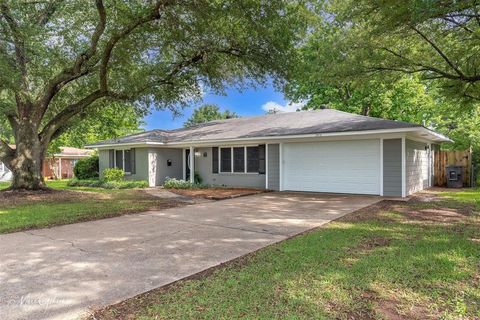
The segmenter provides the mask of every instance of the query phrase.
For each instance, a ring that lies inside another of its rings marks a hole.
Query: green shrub
[[[195,183],[193,184],[189,181],[173,178],[168,178],[167,176],[167,178],[163,185],[165,189],[195,189],[206,188],[209,186],[204,184],[199,183]]]
[[[201,185],[203,181],[203,180],[199,173],[197,172],[195,172],[194,177],[194,181],[196,185]]]
[[[127,189],[140,188],[144,188],[148,187],[148,181],[108,181],[95,179],[93,180],[86,180],[72,179],[68,182],[68,186],[73,187],[90,187],[108,189]]]
[[[173,178],[167,178],[163,186],[168,189],[189,189],[193,187],[193,184],[189,181]]]
[[[142,188],[146,188],[150,185],[148,185],[148,181],[107,181],[103,183],[101,187],[105,189],[125,189]]]
[[[79,160],[74,167],[73,172],[74,170],[74,174],[77,179],[93,179],[98,178],[99,174],[99,158],[97,155],[93,155],[93,156]]]
[[[108,182],[115,181],[122,181],[124,178],[125,174],[123,170],[122,169],[114,168],[108,168],[103,171],[103,180]]]

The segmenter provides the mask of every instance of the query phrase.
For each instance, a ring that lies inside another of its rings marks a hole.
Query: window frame
[[[212,169],[212,174],[218,174],[241,175],[246,175],[244,174],[253,175],[260,175],[259,171],[253,172],[248,172],[247,169],[247,165],[248,161],[247,156],[247,148],[250,147],[258,147],[261,145],[257,144],[251,144],[247,145],[240,145],[222,146],[218,146],[218,157],[219,169],[218,173],[214,173]],[[234,169],[234,148],[243,148],[244,150],[244,160],[243,158],[244,166],[244,170],[241,172],[235,172]],[[221,149],[230,149],[230,158],[231,163],[230,167],[230,171],[222,171],[221,164],[222,162]]]
[[[122,168],[120,168],[124,171],[125,175],[130,175],[132,174],[130,170],[130,172],[126,172],[125,169],[125,151],[130,151],[130,169],[132,169],[132,160],[131,156],[132,154],[131,150],[133,149],[129,148],[131,149],[114,149],[114,161],[113,166],[115,168],[117,168],[117,151],[122,151]]]
[[[219,147],[218,150],[219,154],[218,155],[219,169],[219,173],[232,173],[233,169],[233,148],[231,147]],[[223,165],[222,149],[230,149],[230,171],[223,171]]]

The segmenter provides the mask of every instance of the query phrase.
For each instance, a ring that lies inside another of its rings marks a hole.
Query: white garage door
[[[283,190],[343,193],[380,195],[380,140],[357,140],[355,141],[340,141],[305,143],[288,143],[283,145]]]

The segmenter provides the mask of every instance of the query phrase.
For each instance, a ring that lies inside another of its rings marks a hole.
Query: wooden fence
[[[434,151],[434,185],[443,187],[447,186],[446,166],[464,166],[463,177],[463,184],[466,188],[472,186],[471,176],[472,174],[472,154],[470,150],[464,151]]]

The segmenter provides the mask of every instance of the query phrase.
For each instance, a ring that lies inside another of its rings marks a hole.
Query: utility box
[[[461,188],[463,187],[463,183],[464,177],[463,178],[464,167],[462,166],[448,166],[446,167],[447,187],[450,188]]]

